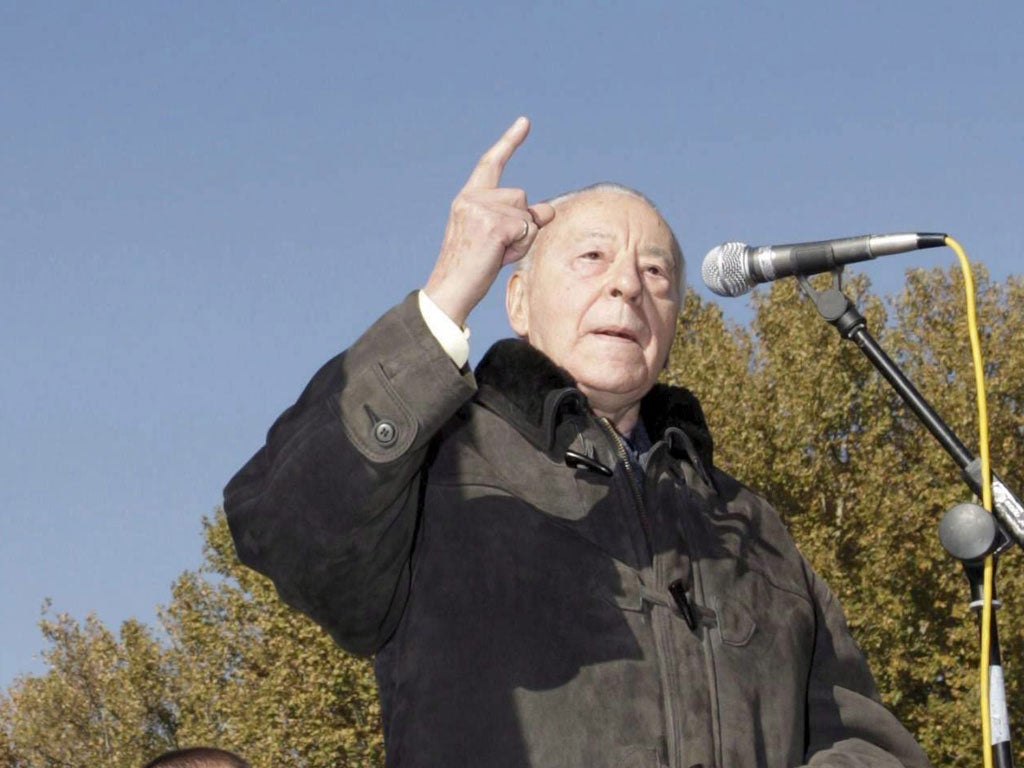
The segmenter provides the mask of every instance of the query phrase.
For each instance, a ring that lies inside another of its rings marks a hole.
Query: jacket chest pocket
[[[749,570],[717,589],[708,598],[716,617],[715,627],[711,634],[714,650],[730,661],[736,662],[743,677],[755,676],[762,679],[775,677],[779,669],[808,669],[813,647],[815,626],[814,609],[808,597],[776,586],[758,572]]]

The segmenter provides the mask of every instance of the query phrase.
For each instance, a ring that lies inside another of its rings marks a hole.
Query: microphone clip
[[[830,271],[832,275],[832,287],[818,292],[812,285],[807,275],[800,274],[796,275],[800,289],[814,304],[820,315],[840,332],[843,339],[850,340],[857,329],[865,326],[866,322],[853,303],[842,291],[844,265],[838,265]]]

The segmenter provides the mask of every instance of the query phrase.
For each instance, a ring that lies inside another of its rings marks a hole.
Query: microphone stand
[[[833,271],[833,287],[824,291],[816,291],[804,275],[797,276],[802,290],[814,303],[820,315],[836,328],[842,338],[854,342],[962,470],[962,478],[976,496],[981,496],[982,482],[980,460],[970,452],[869,333],[865,319],[852,302],[842,291],[842,265]],[[999,554],[1015,542],[1024,548],[1024,505],[992,474],[993,514],[999,525],[993,521],[994,532],[986,552],[981,557],[992,553],[994,564]],[[989,679],[998,681],[999,685],[990,687],[989,705],[994,726],[1001,715],[998,729],[993,728],[992,739],[993,758],[998,768],[1012,768],[1013,763],[1002,678],[995,614],[993,610],[991,631]],[[962,558],[971,586],[971,608],[980,607],[981,589],[977,576],[980,570],[976,557]]]

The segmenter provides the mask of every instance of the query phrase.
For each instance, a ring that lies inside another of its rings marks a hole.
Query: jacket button
[[[380,421],[375,425],[373,433],[375,438],[380,445],[384,447],[390,446],[396,442],[398,435],[398,430],[393,422],[385,419]]]

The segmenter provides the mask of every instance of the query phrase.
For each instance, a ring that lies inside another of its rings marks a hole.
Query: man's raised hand
[[[523,189],[499,187],[501,175],[508,161],[528,135],[530,125],[526,117],[519,117],[505,132],[494,145],[483,154],[464,186],[453,200],[440,252],[424,291],[453,321],[462,326],[472,309],[484,298],[502,267],[523,257],[530,248],[540,229],[554,218],[554,209],[547,202],[529,206]]]

